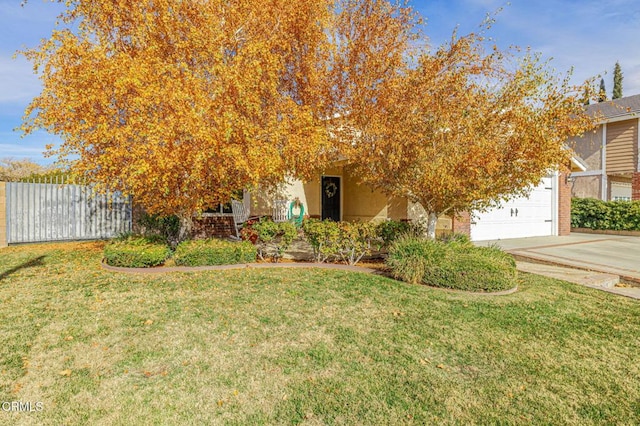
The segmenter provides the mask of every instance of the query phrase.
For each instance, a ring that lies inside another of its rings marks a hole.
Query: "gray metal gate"
[[[7,243],[16,243],[109,238],[131,230],[132,220],[130,199],[117,193],[98,194],[89,186],[83,185],[52,183],[34,183],[8,182],[6,186],[7,230]]]

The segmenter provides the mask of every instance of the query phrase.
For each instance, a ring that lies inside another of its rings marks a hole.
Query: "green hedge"
[[[105,261],[108,265],[122,267],[151,267],[163,264],[168,257],[170,253],[168,246],[161,239],[135,236],[125,236],[121,238],[110,242],[105,245],[104,252],[104,257]]]
[[[494,292],[509,289],[515,287],[517,275],[514,259],[508,254],[496,247],[476,247],[468,243],[457,241],[453,243],[446,243],[438,241],[427,240],[411,236],[404,236],[397,239],[390,248],[387,264],[396,278],[412,283],[423,283],[431,286],[470,291]]]
[[[174,255],[174,260],[176,265],[185,266],[195,266],[218,265],[245,263],[256,262],[256,248],[249,241],[237,242],[233,242],[216,239],[208,239],[206,240],[195,240],[185,241],[179,244],[176,249]]]
[[[577,228],[586,228],[600,230],[640,230],[640,201],[612,201],[606,202],[601,200],[590,198],[573,198],[571,212],[571,226]]]

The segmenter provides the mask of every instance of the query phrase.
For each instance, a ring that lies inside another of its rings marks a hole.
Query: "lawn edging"
[[[340,270],[354,272],[365,273],[383,276],[391,279],[395,279],[381,270],[360,266],[340,264],[304,262],[286,263],[253,263],[207,266],[198,266],[188,267],[184,266],[166,267],[162,266],[149,268],[132,268],[111,266],[102,261],[101,265],[103,269],[113,272],[119,272],[131,274],[151,274],[175,272],[188,272],[215,271],[245,269],[263,269],[286,268],[296,269],[305,268]],[[517,285],[511,289],[495,292],[476,292],[439,287],[419,284],[426,287],[451,293],[480,295],[485,296],[496,296],[509,295],[515,293],[518,289]],[[397,280],[399,283],[404,281]]]
[[[174,272],[193,272],[215,270],[250,269],[283,268],[308,268],[331,269],[368,273],[380,273],[375,269],[359,266],[336,264],[304,262],[286,263],[245,263],[222,265],[200,266],[190,266],[192,267],[182,266],[168,267],[136,268],[118,267],[107,265],[104,261],[101,262],[102,268],[114,272],[135,273],[148,274]]]

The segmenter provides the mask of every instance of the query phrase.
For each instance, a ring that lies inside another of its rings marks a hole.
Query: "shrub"
[[[455,244],[463,246],[472,246],[470,238],[466,234],[451,232],[453,233],[447,233],[443,234],[437,238],[438,241],[449,244]]]
[[[510,255],[495,247],[464,247],[457,245],[448,245],[444,260],[436,264],[429,264],[422,282],[432,286],[470,291],[481,291],[492,292],[510,289],[514,287],[517,274],[514,260]]]
[[[612,201],[606,202],[601,200],[590,198],[573,198],[571,210],[571,226],[584,228],[604,230],[640,230],[640,201]]]
[[[180,243],[177,247],[174,254],[174,260],[176,265],[187,266],[196,266],[219,265],[245,263],[255,262],[256,256],[256,249],[249,241],[237,242],[233,242],[216,239],[208,239],[204,240],[191,240]]]
[[[425,275],[428,263],[444,258],[445,245],[434,241],[425,239],[407,234],[401,236],[390,246],[388,257],[386,263],[390,268],[393,276],[397,279],[414,284],[421,283]]]
[[[377,224],[370,222],[338,222],[339,237],[338,240],[337,253],[340,259],[350,265],[355,265],[361,260],[363,256],[370,254],[374,246],[379,246],[378,231]]]
[[[180,228],[180,220],[176,215],[168,216],[151,215],[145,212],[139,217],[137,225],[142,229],[142,234],[148,237],[154,235],[162,236],[167,242],[174,244],[178,239]]]
[[[150,267],[160,265],[166,260],[170,253],[170,251],[162,237],[147,237],[131,235],[124,235],[117,239],[107,243],[104,249],[104,257],[107,264],[112,266],[127,267]]]
[[[388,248],[396,239],[402,235],[410,232],[411,226],[408,222],[397,221],[393,220],[387,220],[379,223],[377,230],[379,236],[382,242],[382,246]]]
[[[319,262],[324,262],[336,256],[337,256],[338,244],[340,232],[337,222],[327,220],[323,221],[316,219],[305,219],[302,226],[305,238],[313,248],[314,261]]]
[[[336,222],[328,220],[322,221],[315,219],[304,220],[303,229],[305,238],[313,248],[314,260],[318,262],[324,262],[330,260],[341,260],[350,265],[354,265],[361,260],[363,256],[370,254],[373,247],[379,244],[379,226],[370,222]]]
[[[275,262],[282,257],[284,252],[291,244],[298,234],[296,226],[291,222],[275,222],[270,219],[262,219],[251,224],[242,230],[243,239],[251,241],[256,245],[258,256],[262,259],[269,257]]]
[[[514,260],[509,254],[505,253],[497,247],[478,247],[457,241],[446,243],[409,236],[399,238],[391,247],[387,263],[391,269],[394,277],[412,283],[421,282],[432,286],[470,291],[498,291],[508,289],[514,286],[517,274]]]

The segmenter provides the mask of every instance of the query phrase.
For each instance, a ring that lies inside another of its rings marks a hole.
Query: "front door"
[[[328,176],[323,176],[321,181],[322,199],[322,220],[329,219],[335,221],[340,221],[340,177]]]

